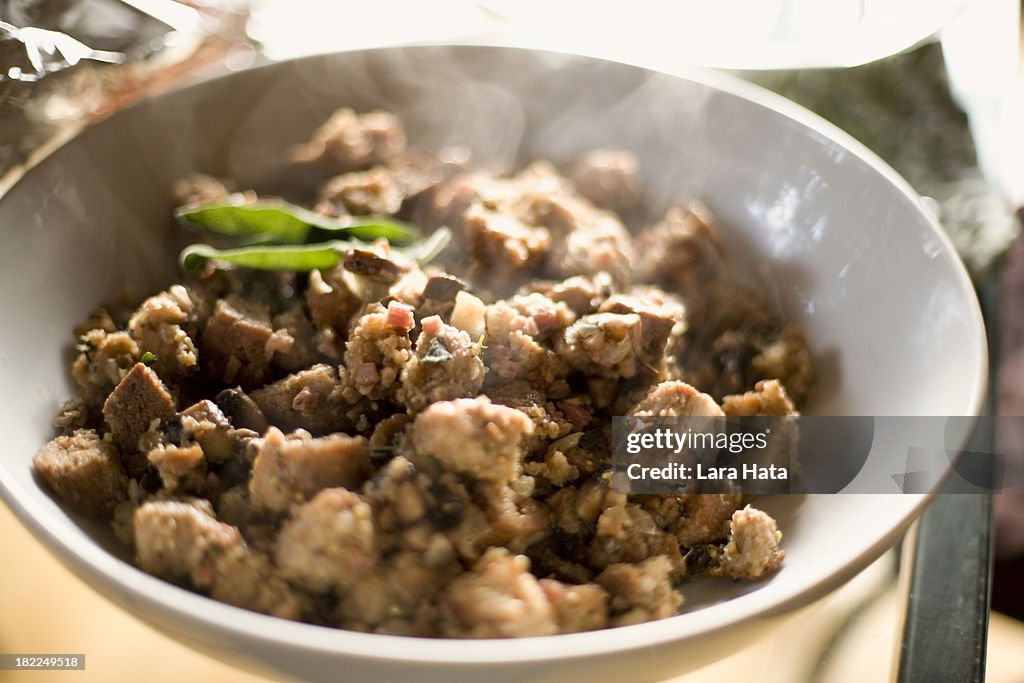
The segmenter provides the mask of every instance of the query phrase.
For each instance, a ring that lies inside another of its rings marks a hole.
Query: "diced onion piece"
[[[479,298],[465,291],[459,291],[456,296],[451,316],[451,325],[456,328],[468,333],[472,339],[478,339],[486,333],[485,319],[485,305]]]

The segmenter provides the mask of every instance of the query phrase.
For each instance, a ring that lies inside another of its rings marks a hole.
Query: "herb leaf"
[[[96,349],[95,345],[84,335],[82,335],[77,338],[76,351],[83,353],[87,353]]]
[[[332,241],[313,245],[280,245],[252,246],[233,249],[219,250],[204,244],[196,244],[186,247],[179,257],[181,266],[186,273],[196,273],[209,259],[244,267],[263,270],[280,270],[307,271],[331,268],[342,260],[346,249],[350,246],[347,242]]]
[[[149,351],[145,351],[140,358],[140,362],[147,366],[151,366],[157,359],[157,356],[153,353]]]
[[[322,224],[313,224],[315,229],[332,232],[341,232],[358,240],[369,241],[385,237],[391,244],[399,245],[413,243],[422,237],[417,227],[393,218],[374,216],[365,217],[348,217],[344,219],[335,227],[326,227]]]
[[[442,226],[435,230],[430,236],[423,240],[410,246],[403,250],[405,254],[414,259],[421,265],[428,263],[434,259],[448,245],[452,238],[452,231],[447,227]]]
[[[264,270],[287,270],[304,272],[316,269],[329,269],[342,261],[347,251],[354,247],[366,245],[356,241],[333,240],[319,243],[292,245],[258,244],[231,249],[218,249],[206,244],[193,244],[186,247],[179,256],[180,265],[186,273],[193,274],[199,271],[205,263],[212,260],[249,268]],[[399,250],[423,265],[435,257],[447,245],[451,238],[450,229],[442,227],[437,230],[427,239]]]
[[[440,364],[452,360],[454,357],[448,349],[441,338],[435,337],[429,344],[426,354],[420,361],[424,364],[429,365]]]
[[[75,347],[75,351],[85,356],[87,362],[92,362],[91,353],[96,350],[96,345],[83,335],[78,337],[77,343]]]
[[[305,241],[311,226],[310,222],[288,210],[289,205],[281,202],[258,201],[242,204],[237,200],[194,207],[183,206],[175,210],[175,217],[184,228],[243,238],[252,243],[300,243]]]
[[[382,237],[395,244],[409,243],[421,237],[418,228],[393,218],[375,216],[334,218],[322,215],[282,200],[272,199],[251,201],[240,195],[233,195],[225,201],[198,206],[182,206],[175,210],[175,218],[184,228],[244,239],[249,244],[297,244],[305,242],[313,230],[346,235],[368,241]]]

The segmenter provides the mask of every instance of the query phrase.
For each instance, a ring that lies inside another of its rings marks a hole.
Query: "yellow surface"
[[[3,549],[0,564],[0,653],[86,653],[86,670],[61,672],[0,672],[0,683],[76,682],[172,683],[216,681],[223,683],[256,683],[270,680],[244,673],[195,652],[157,632],[106,600],[63,567],[20,523],[6,506],[0,504],[0,537]]]
[[[4,505],[0,504],[0,653],[86,653],[86,671],[59,672],[0,672],[0,683],[125,682],[180,683],[184,681],[215,681],[223,683],[258,683],[272,680],[237,670],[190,650],[157,632],[105,600],[69,572],[37,542]],[[889,677],[900,600],[892,580],[892,558],[887,556],[839,591],[795,614],[785,624],[746,649],[697,672],[672,679],[671,683],[696,683],[702,681],[751,681],[761,683],[884,681]],[[1024,683],[1024,624],[994,614],[990,632],[989,683]],[[851,612],[859,615],[831,656],[823,661],[822,654]]]

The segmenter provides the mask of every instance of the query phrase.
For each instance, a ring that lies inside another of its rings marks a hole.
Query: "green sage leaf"
[[[417,261],[420,265],[424,265],[436,258],[450,242],[452,238],[452,231],[447,227],[442,226],[437,229],[429,236],[421,241],[411,245],[401,251],[407,255]]]
[[[377,239],[383,238],[395,245],[402,245],[414,243],[421,238],[421,233],[415,226],[393,218],[373,216],[365,217],[349,217],[345,219],[344,223],[332,228],[327,228],[320,224],[313,225],[315,229],[333,232],[340,232],[359,240],[370,242]]]
[[[208,261],[213,260],[249,268],[264,270],[273,270],[310,271],[316,269],[329,269],[341,261],[346,250],[350,245],[346,242],[333,241],[311,245],[262,245],[223,250],[219,250],[204,244],[196,244],[186,247],[180,255],[181,267],[188,273],[195,273]]]
[[[331,218],[279,199],[247,201],[242,195],[233,195],[226,200],[196,207],[182,206],[175,210],[175,217],[182,226],[189,229],[242,239],[248,244],[299,244],[308,240],[314,231],[345,235],[367,241],[383,238],[394,244],[411,243],[421,236],[416,227],[393,218],[376,216]]]

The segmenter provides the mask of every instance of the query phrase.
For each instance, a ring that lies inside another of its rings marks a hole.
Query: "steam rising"
[[[559,54],[479,48],[421,48],[371,51],[296,62],[285,68],[248,107],[249,113],[234,131],[226,173],[237,178],[240,186],[265,184],[282,170],[280,164],[288,147],[301,141],[335,109],[346,105],[358,111],[386,109],[397,113],[404,122],[412,148],[433,153],[446,145],[461,144],[471,148],[475,166],[508,172],[535,158],[547,158],[560,165],[595,147],[630,149],[639,157],[654,207],[661,210],[693,182],[695,166],[702,162],[687,155],[686,139],[707,134],[705,114],[711,92],[698,87],[680,90],[677,78],[622,65]]]
[[[123,204],[131,229],[124,232],[134,251],[175,253],[179,245],[151,238],[154,225],[169,227],[169,189],[174,180],[194,170],[233,179],[237,187],[287,194],[287,186],[310,188],[313,184],[288,162],[290,149],[307,138],[334,110],[345,105],[359,111],[387,108],[402,117],[412,149],[432,153],[455,143],[471,150],[470,165],[500,173],[514,171],[534,159],[545,158],[564,168],[585,151],[596,148],[622,148],[637,156],[648,206],[647,222],[658,220],[670,204],[686,197],[725,197],[720,178],[740,178],[736,190],[747,194],[710,207],[718,218],[729,252],[728,263],[755,264],[772,251],[774,234],[742,228],[743,241],[733,240],[731,226],[763,222],[754,210],[766,211],[783,198],[773,181],[760,182],[775,160],[764,153],[763,131],[745,126],[742,118],[754,105],[716,88],[622,64],[565,55],[524,50],[464,47],[420,47],[373,50],[305,59],[232,75],[231,80],[201,84],[192,92],[161,97],[122,117],[106,148],[118,150],[118,178],[135,178],[131,193],[115,192],[110,205]],[[774,274],[741,267],[736,272],[763,293],[770,290],[756,283],[775,280]],[[807,216],[801,208],[785,215],[795,226]],[[788,280],[799,283],[799,273],[785,272]],[[788,132],[797,137],[807,134],[795,126]],[[779,291],[780,298],[793,302],[794,296]],[[110,177],[110,188],[122,181]]]
[[[359,111],[383,109],[396,113],[403,122],[412,150],[434,155],[447,146],[460,145],[470,150],[470,167],[500,174],[515,172],[534,159],[548,159],[563,170],[583,153],[596,148],[627,149],[638,157],[646,202],[643,224],[655,223],[672,203],[703,195],[711,183],[714,196],[722,191],[712,183],[721,170],[735,168],[736,158],[719,150],[734,143],[735,131],[716,120],[733,99],[725,93],[671,76],[621,64],[562,54],[511,49],[419,47],[364,51],[305,60],[277,67],[276,77],[263,84],[229,142],[226,174],[235,178],[239,187],[279,190],[282,177],[307,188],[313,183],[286,165],[287,150],[303,140],[339,106]],[[750,221],[752,206],[760,212],[759,221],[782,214],[771,207],[782,198],[754,196],[744,214],[723,215],[712,205],[727,241],[726,280],[742,284],[777,304],[778,292],[764,283],[773,281],[772,273],[748,267],[765,248],[746,253],[734,250],[728,227],[735,220]],[[794,232],[789,211],[784,225],[768,222],[776,235]],[[760,132],[750,131],[755,141]]]

